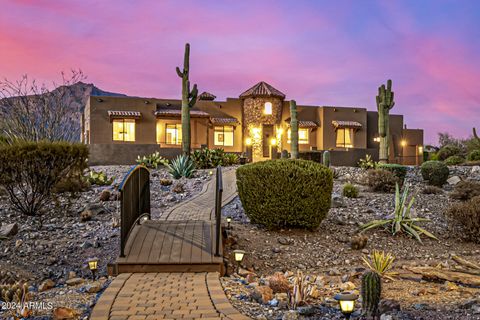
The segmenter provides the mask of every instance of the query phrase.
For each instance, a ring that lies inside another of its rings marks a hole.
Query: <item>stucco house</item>
[[[180,153],[182,137],[181,130],[181,100],[133,97],[89,96],[82,119],[82,142],[88,144],[90,149],[90,164],[133,164],[137,156],[149,154],[158,151],[169,159]],[[204,92],[199,95],[197,103],[191,110],[191,141],[193,149],[207,148],[222,148],[227,152],[243,153],[251,146],[252,161],[258,161],[272,158],[272,150],[290,150],[290,106],[285,94],[267,83],[262,81],[240,94],[238,98],[228,98],[224,101],[218,101],[212,93]],[[368,153],[375,159],[378,158],[378,113],[362,107],[353,107],[297,105],[299,125],[299,151],[305,153],[327,150],[331,152],[332,165],[354,165]],[[407,129],[402,115],[390,115],[390,162],[415,165],[422,163],[423,147],[423,129]]]

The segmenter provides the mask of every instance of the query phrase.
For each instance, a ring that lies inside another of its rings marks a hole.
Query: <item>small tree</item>
[[[189,61],[190,45],[187,43],[185,46],[185,50],[183,71],[181,71],[179,67],[175,68],[178,75],[182,80],[182,104],[181,111],[182,133],[182,151],[184,155],[190,155],[191,141],[190,118],[190,110],[195,104],[197,99],[198,89],[195,83],[192,90],[190,90],[189,72]]]
[[[54,90],[49,90],[45,84],[40,85],[34,80],[30,80],[26,74],[19,81],[11,81],[6,79],[0,82],[0,136],[4,136],[9,141],[19,140],[30,141],[68,141],[73,142],[79,140],[79,117],[75,109],[72,105],[74,101],[71,97],[71,91],[70,86],[85,78],[81,71],[72,71],[69,79],[62,71],[62,85],[53,84]]]

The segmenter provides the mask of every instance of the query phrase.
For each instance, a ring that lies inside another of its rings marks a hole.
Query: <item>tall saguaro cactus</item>
[[[480,141],[480,139],[478,135],[477,134],[476,129],[474,126],[472,130],[473,130],[473,136],[479,143]]]
[[[197,98],[198,90],[196,83],[190,91],[189,71],[189,65],[190,45],[186,42],[185,49],[184,62],[183,71],[181,71],[179,67],[176,67],[176,71],[178,75],[182,80],[182,104],[181,111],[182,133],[182,153],[186,155],[190,155],[191,141],[190,116],[190,109],[195,105]]]
[[[291,138],[290,136],[291,144],[291,158],[293,159],[297,159],[298,157],[299,148],[298,143],[298,125],[297,114],[296,101],[291,99],[290,104],[290,109],[291,119],[290,124],[291,128]]]
[[[378,112],[378,130],[380,142],[379,149],[379,163],[388,163],[389,153],[390,132],[389,127],[389,112],[393,107],[395,103],[394,100],[394,93],[392,90],[392,80],[388,79],[386,88],[383,83],[379,88],[378,96],[376,96],[376,101]]]

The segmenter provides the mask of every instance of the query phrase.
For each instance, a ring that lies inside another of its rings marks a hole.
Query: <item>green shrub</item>
[[[223,164],[224,166],[228,166],[235,165],[239,163],[239,157],[237,154],[233,153],[226,153],[224,157]]]
[[[342,192],[343,196],[350,198],[357,198],[359,194],[359,189],[354,185],[350,183],[344,184]]]
[[[61,142],[16,142],[9,145],[5,144],[0,144],[0,184],[7,191],[12,208],[17,211],[30,216],[41,214],[47,204],[52,200],[51,196],[54,188],[61,180],[71,172],[75,170],[82,172],[87,167],[86,160],[88,157],[88,149],[86,145]]]
[[[365,158],[366,159],[360,159],[358,163],[359,167],[365,170],[374,169],[376,169],[378,165],[378,163],[374,161],[371,157],[371,155],[367,154]]]
[[[107,174],[102,171],[98,171],[92,170],[89,173],[88,178],[88,182],[92,185],[102,186],[111,185],[115,179],[115,177],[108,178]]]
[[[478,236],[480,233],[480,196],[477,196],[464,203],[459,203],[451,205],[447,211],[447,215],[453,220],[459,222],[463,227],[463,234],[470,240],[474,242],[480,243],[480,237]]]
[[[168,164],[168,160],[162,157],[158,151],[146,156],[144,155],[143,157],[137,156],[136,162],[149,168],[152,168],[157,169],[160,165],[164,165],[164,166]]]
[[[320,164],[312,161],[304,160],[280,159],[248,164],[238,168],[236,172],[238,193],[246,213],[252,222],[264,225],[268,228],[279,228],[288,226],[312,229],[317,228],[326,216],[330,207],[333,184],[332,171]]]
[[[462,155],[462,151],[460,147],[456,145],[450,144],[444,146],[438,151],[437,156],[438,154],[438,160],[442,160],[443,161],[452,156],[458,155]]]
[[[166,166],[168,167],[170,173],[175,179],[179,179],[182,177],[188,178],[192,177],[195,170],[195,164],[189,156],[181,155],[180,155],[170,162],[172,163]]]
[[[367,173],[366,181],[368,186],[370,187],[372,191],[377,192],[390,192],[395,190],[395,185],[400,182],[399,178],[390,171],[385,170],[381,169],[374,169],[376,170],[371,169]]]
[[[381,164],[377,166],[379,167],[377,168],[385,170],[392,172],[399,180],[400,184],[402,184],[406,177],[408,168],[405,166],[397,164]]]
[[[200,169],[205,169],[214,168],[218,166],[225,166],[234,165],[239,163],[239,159],[238,155],[231,153],[225,153],[223,149],[212,149],[204,148],[204,149],[193,151],[192,158],[194,162],[196,167]]]
[[[480,150],[475,150],[471,152],[468,155],[467,160],[472,161],[480,161]]]
[[[426,161],[421,166],[421,172],[423,179],[427,181],[431,185],[442,187],[446,182],[448,178],[449,174],[449,170],[446,164],[442,162],[438,161]]]
[[[84,176],[83,171],[75,169],[70,172],[56,184],[53,190],[54,193],[64,193],[68,192],[73,194],[79,192],[83,192],[89,189],[91,185],[87,177]]]
[[[456,155],[455,156],[451,156],[449,157],[444,161],[446,165],[453,166],[453,165],[457,165],[461,164],[465,162],[465,159],[463,157]]]
[[[439,161],[438,152],[434,152],[430,153],[429,157],[429,161]]]
[[[450,196],[451,198],[465,201],[477,196],[480,196],[480,183],[471,181],[460,181],[460,182],[456,184],[454,189]]]
[[[422,193],[425,194],[441,194],[443,193],[443,189],[435,186],[426,186],[422,189]]]

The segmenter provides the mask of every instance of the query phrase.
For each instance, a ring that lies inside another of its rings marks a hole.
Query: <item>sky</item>
[[[480,126],[480,0],[404,0],[400,1],[346,0],[260,0],[187,1],[139,0],[1,0],[0,21],[0,79],[17,80],[25,73],[41,82],[60,81],[60,71],[81,69],[89,82],[104,90],[138,96],[169,98],[181,97],[181,82],[174,69],[183,64],[184,43],[191,43],[190,74],[191,82],[198,84],[200,91],[212,92],[220,99],[236,97],[259,81],[266,81],[300,104],[364,107],[376,111],[375,98],[379,85],[392,78],[397,102],[391,113],[402,114],[409,128],[425,128],[425,143],[437,142],[437,132],[449,132],[459,137],[469,137],[473,126]]]

